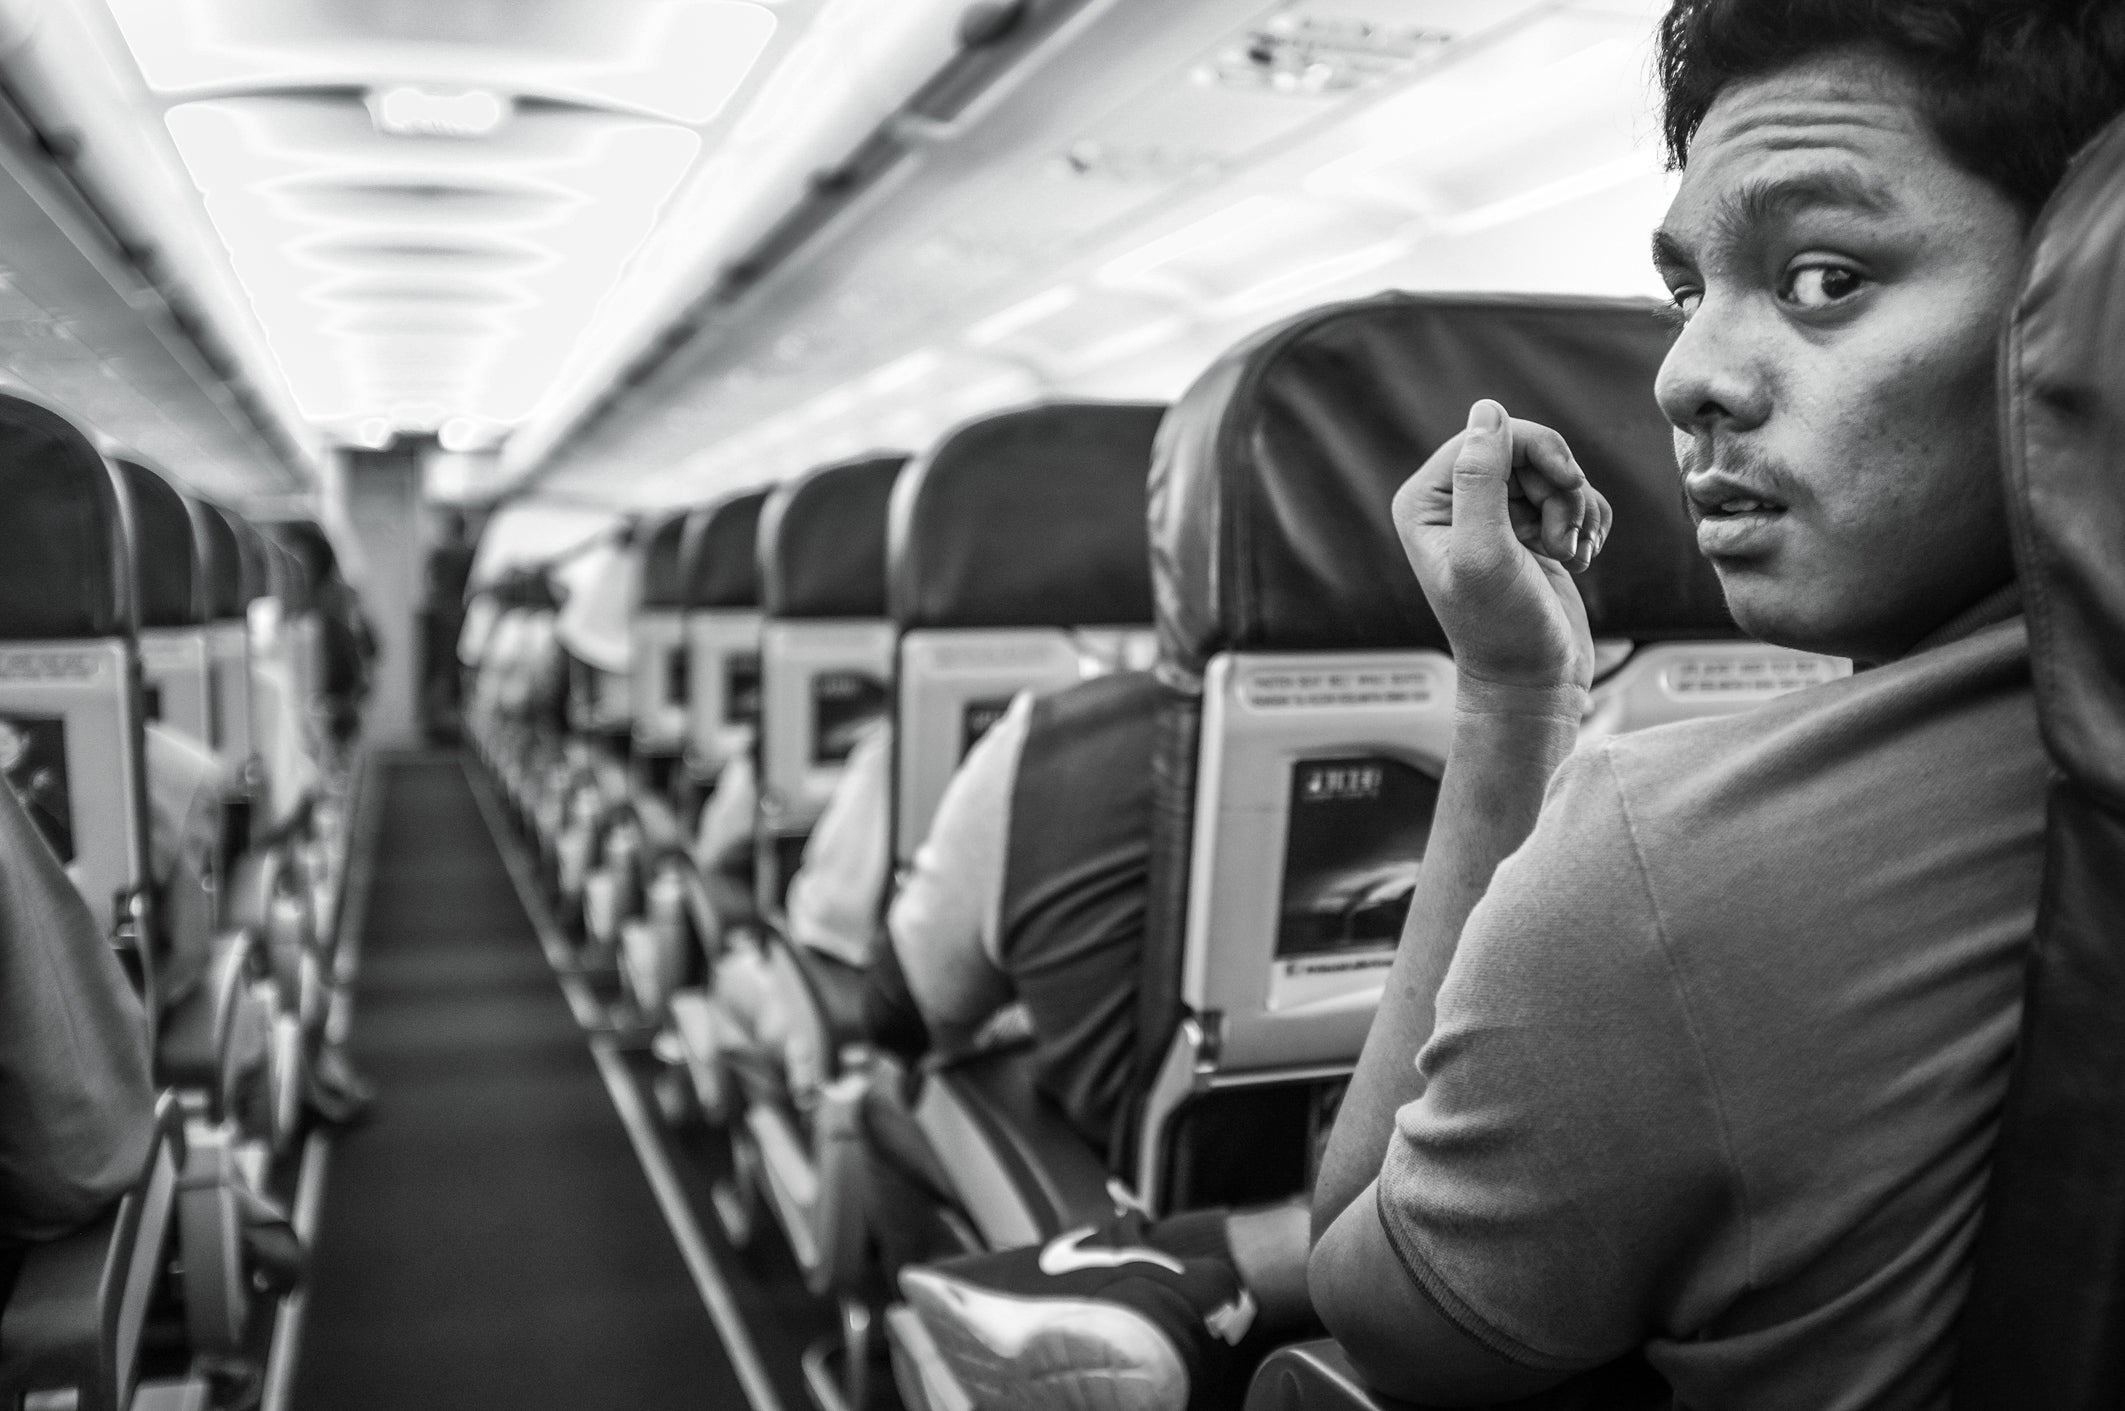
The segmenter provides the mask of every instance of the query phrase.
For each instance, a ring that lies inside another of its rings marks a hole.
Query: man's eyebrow
[[[1679,240],[1665,228],[1655,229],[1651,238],[1651,260],[1656,270],[1665,276],[1689,270],[1693,266],[1693,262],[1683,249]]]
[[[1746,183],[1722,204],[1717,218],[1721,234],[1730,239],[1754,229],[1788,219],[1806,210],[1826,208],[1853,210],[1872,215],[1884,215],[1894,208],[1894,200],[1884,186],[1854,171],[1829,169],[1782,177],[1760,178]]]

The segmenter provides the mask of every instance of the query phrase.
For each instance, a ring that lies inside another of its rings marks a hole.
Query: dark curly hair
[[[1957,166],[1997,187],[2032,215],[2049,196],[2076,151],[2125,106],[2125,0],[1676,0],[1660,25],[1657,63],[1664,104],[1664,136],[1671,167],[1684,167],[1690,142],[1716,98],[1727,86],[1832,50],[1874,51],[1914,79],[1920,116]]]

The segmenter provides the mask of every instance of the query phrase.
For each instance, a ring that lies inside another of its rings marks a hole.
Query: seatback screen
[[[685,706],[690,698],[690,669],[688,648],[682,644],[669,649],[665,658],[665,699],[672,706]]]
[[[0,772],[62,863],[71,863],[76,859],[66,754],[66,726],[62,717],[14,715],[0,717]]]
[[[1276,955],[1281,959],[1395,945],[1406,916],[1417,871],[1427,846],[1440,785],[1434,775],[1405,761],[1381,754],[1298,760],[1292,767]]]
[[[761,671],[759,655],[755,652],[733,651],[725,658],[724,709],[725,723],[733,725],[756,725],[759,719],[761,703]]]
[[[1011,697],[996,697],[968,701],[963,708],[960,753],[962,761],[974,746],[1008,711],[1011,704]]]
[[[887,708],[887,686],[877,677],[857,670],[819,672],[813,683],[813,726],[812,759],[815,766],[845,762],[865,728]]]

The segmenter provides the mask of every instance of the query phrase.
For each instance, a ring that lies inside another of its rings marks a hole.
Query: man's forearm
[[[1586,695],[1577,685],[1546,689],[1502,688],[1463,678],[1456,725],[1427,852],[1382,1000],[1336,1122],[1315,1190],[1312,1221],[1315,1240],[1377,1175],[1392,1133],[1395,1111],[1422,1093],[1415,1057],[1433,1030],[1436,999],[1468,915],[1487,889],[1497,865],[1526,839],[1534,826],[1549,779],[1573,746]]]

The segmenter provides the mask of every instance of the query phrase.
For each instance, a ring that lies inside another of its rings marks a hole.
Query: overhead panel
[[[488,443],[529,417],[681,192],[708,175],[710,137],[729,124],[731,104],[777,47],[778,10],[741,0],[111,0],[107,2],[304,416],[347,442],[374,442],[396,430],[447,428],[458,445]]]

